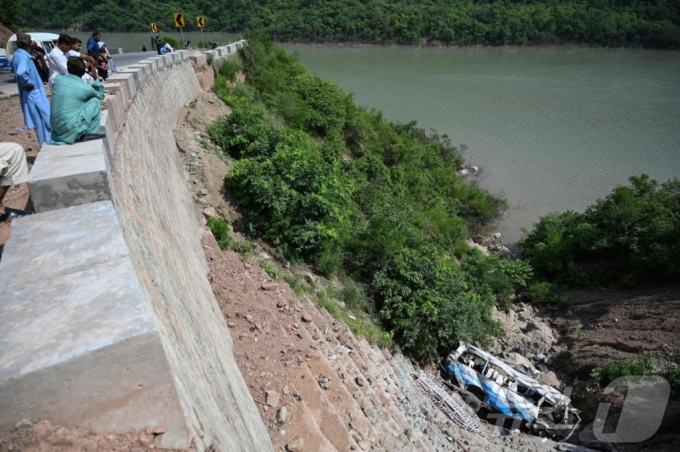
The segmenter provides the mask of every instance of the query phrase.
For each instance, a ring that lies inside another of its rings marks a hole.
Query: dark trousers
[[[158,55],[162,55],[161,48],[160,46],[157,46],[157,49]]]

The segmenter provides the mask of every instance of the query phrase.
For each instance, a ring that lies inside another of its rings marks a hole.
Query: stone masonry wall
[[[227,451],[264,451],[272,448],[266,431],[233,357],[231,338],[207,278],[208,270],[201,247],[199,226],[183,172],[183,168],[174,139],[173,130],[183,107],[198,96],[201,91],[190,61],[186,61],[169,69],[156,73],[136,96],[127,112],[126,121],[117,139],[111,163],[115,196],[114,200],[139,278],[152,303],[184,411],[192,427],[207,446],[215,439]]]

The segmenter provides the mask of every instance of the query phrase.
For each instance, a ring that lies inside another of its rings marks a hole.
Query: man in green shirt
[[[51,110],[52,144],[72,144],[76,142],[95,140],[106,137],[99,134],[101,118],[101,106],[100,102],[104,97],[104,87],[102,83],[96,80],[91,86],[84,82],[81,78],[86,72],[85,65],[81,58],[70,57],[67,62],[68,75],[56,78],[52,88]]]

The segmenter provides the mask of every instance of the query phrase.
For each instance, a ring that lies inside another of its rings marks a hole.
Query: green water
[[[519,228],[529,228],[540,216],[552,211],[579,210],[605,196],[618,184],[626,183],[629,176],[643,172],[661,180],[680,176],[680,54],[656,52],[616,52],[601,50],[522,49],[518,50],[493,49],[347,48],[289,45],[285,49],[298,51],[302,62],[313,71],[337,83],[346,91],[353,92],[358,103],[382,110],[388,120],[417,121],[423,127],[448,134],[454,143],[464,143],[470,148],[466,153],[472,164],[483,168],[481,183],[493,192],[507,197],[512,208],[499,226],[510,242],[519,239]]]
[[[122,48],[125,53],[136,52],[142,51],[142,45],[146,45],[147,49],[151,52],[151,37],[155,35],[151,33],[108,33],[104,32],[101,39],[110,49],[115,48]],[[234,41],[237,35],[227,33],[205,32],[203,39],[208,41],[215,42],[221,45]],[[201,39],[201,32],[184,32],[184,40],[190,40],[195,48]],[[69,35],[81,39],[85,44],[91,35],[91,32],[68,32]],[[160,33],[161,37],[165,36],[169,36],[181,42],[182,36],[179,31],[168,33]]]

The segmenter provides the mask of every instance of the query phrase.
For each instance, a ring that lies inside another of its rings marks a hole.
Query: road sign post
[[[203,16],[198,16],[196,17],[197,21],[197,26],[200,28],[201,32],[201,44],[203,45],[205,44],[203,34],[203,29],[205,26],[205,17]],[[201,47],[200,45],[199,48]]]
[[[174,13],[174,19],[175,27],[180,28],[181,34],[182,44],[182,48],[184,48],[184,46],[183,27],[185,26],[185,21],[184,14],[182,13]]]

